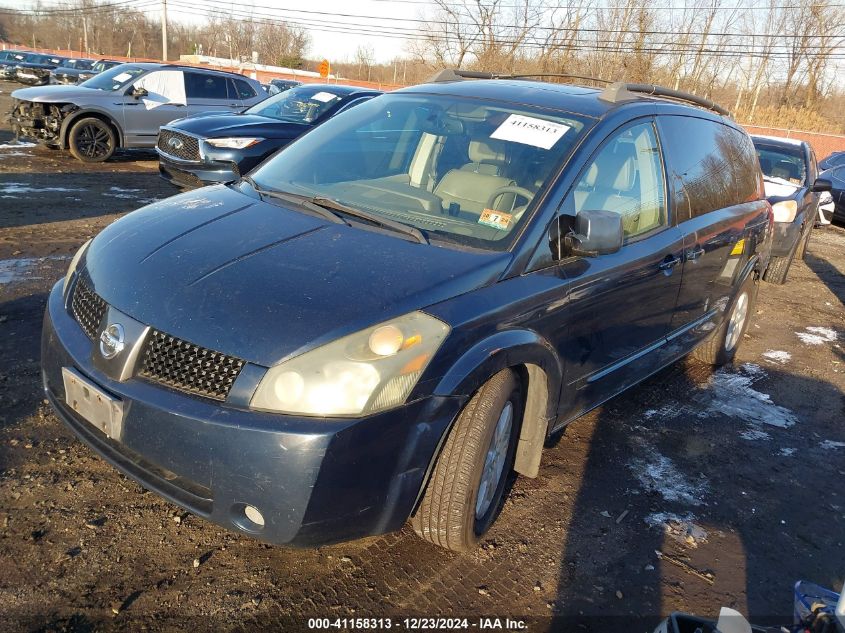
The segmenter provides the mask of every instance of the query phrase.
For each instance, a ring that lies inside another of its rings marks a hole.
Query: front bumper
[[[180,187],[193,188],[207,185],[231,182],[240,178],[240,173],[236,164],[230,161],[188,161],[176,160],[156,147],[159,158],[159,172],[164,179]]]
[[[771,255],[777,257],[787,257],[795,248],[802,234],[802,227],[804,223],[804,212],[800,212],[792,222],[775,222],[773,235]]]
[[[324,420],[260,413],[194,397],[136,378],[117,383],[91,364],[92,342],[69,313],[59,281],[49,296],[42,337],[42,376],[46,395],[61,418],[76,435],[127,476],[184,508],[229,529],[273,543],[297,546],[312,546],[398,530],[413,511],[441,441],[466,399],[457,397],[429,397],[388,412],[356,420]],[[120,441],[110,439],[66,406],[61,367],[71,367],[88,380],[123,402],[124,414]],[[244,520],[245,504],[259,508],[265,519],[263,528]]]

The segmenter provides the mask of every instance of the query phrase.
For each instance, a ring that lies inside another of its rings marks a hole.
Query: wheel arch
[[[117,147],[121,148],[124,144],[124,139],[123,132],[120,126],[110,114],[99,110],[87,109],[78,109],[69,114],[62,122],[59,137],[59,144],[62,149],[68,149],[69,145],[69,134],[73,124],[81,118],[96,118],[101,120],[108,124],[115,132],[117,139]]]
[[[524,396],[523,418],[516,453],[514,468],[518,473],[532,478],[537,476],[543,448],[550,426],[556,415],[562,377],[562,366],[553,346],[535,332],[528,330],[512,330],[499,332],[473,346],[455,362],[450,370],[442,378],[435,389],[436,395],[472,395],[489,379],[503,369],[510,369],[515,372],[522,385]],[[444,434],[444,439],[451,430],[451,424]],[[434,457],[435,462],[439,455],[439,448]]]

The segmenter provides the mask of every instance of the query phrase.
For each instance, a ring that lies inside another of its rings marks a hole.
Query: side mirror
[[[579,212],[575,217],[570,232],[563,236],[563,253],[591,257],[618,252],[623,244],[623,225],[621,215],[609,211],[599,210],[587,210]]]
[[[832,187],[832,181],[826,178],[817,178],[811,187],[811,191],[816,192],[822,192],[831,191]]]
[[[130,92],[130,95],[135,98],[140,98],[148,96],[148,92],[145,88],[138,86],[133,86]]]

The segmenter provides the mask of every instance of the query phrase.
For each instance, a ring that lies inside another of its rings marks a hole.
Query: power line
[[[154,4],[158,4],[158,0],[119,0],[114,2],[92,5],[86,7],[64,8],[26,9],[19,9],[7,7],[0,7],[0,14],[32,16],[65,15],[69,14],[80,15],[90,15],[95,14],[107,9],[116,8],[139,8],[149,6]]]
[[[403,32],[377,30],[373,26],[355,27],[345,23],[333,23],[329,21],[315,22],[307,19],[285,20],[274,17],[264,17],[265,14],[247,14],[243,11],[235,12],[213,7],[212,14],[244,22],[261,24],[295,26],[308,30],[330,33],[340,33],[390,39],[428,41],[432,38],[424,32],[407,29]],[[699,53],[718,58],[753,58],[785,59],[789,57],[788,51],[754,51],[729,49],[725,50],[703,47],[697,44],[685,45],[672,41],[650,42],[636,50],[644,54],[678,54]],[[632,42],[604,45],[591,42],[577,41],[572,43],[572,48],[581,51],[599,52],[604,51],[619,51],[619,45],[631,47]],[[496,43],[502,45],[515,45],[537,49],[547,48],[548,44],[535,38],[520,40],[505,38],[497,38]],[[175,0],[171,5],[193,11],[203,9],[208,11],[208,4],[192,4],[190,0]],[[457,44],[457,39],[448,35],[438,35],[438,40]],[[845,59],[845,54],[831,54],[829,60]],[[816,48],[805,47],[798,49],[805,52]]]

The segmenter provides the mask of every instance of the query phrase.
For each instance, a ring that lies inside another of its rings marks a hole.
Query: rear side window
[[[227,92],[226,77],[210,74],[190,72],[186,74],[186,94],[189,99],[207,99],[226,100],[228,97]]]
[[[659,121],[668,156],[668,172],[674,183],[676,207],[682,215],[685,211],[690,219],[709,212],[758,199],[759,169],[753,144],[746,134],[721,123],[693,117],[675,116],[661,116]]]
[[[235,79],[234,82],[236,88],[237,94],[240,99],[250,99],[256,96],[254,89],[245,81],[239,79]]]

